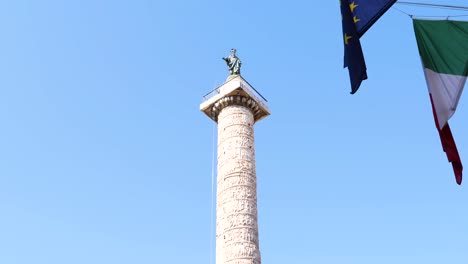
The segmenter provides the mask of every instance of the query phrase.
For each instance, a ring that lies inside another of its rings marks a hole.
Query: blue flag
[[[349,71],[351,86],[351,94],[354,94],[358,89],[362,81],[363,80],[367,79],[366,66],[362,50],[360,43],[359,36],[357,29],[355,25],[350,7],[348,4],[348,0],[341,0],[342,25],[343,29],[344,47],[344,67],[347,67]]]
[[[354,94],[358,90],[360,85],[363,80],[367,79],[366,66],[359,38],[394,4],[397,0],[340,0],[344,43],[344,67],[348,67],[351,84],[351,94]]]

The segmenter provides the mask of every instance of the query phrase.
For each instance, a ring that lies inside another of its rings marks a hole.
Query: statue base
[[[230,75],[225,83],[215,89],[204,97],[204,102],[200,106],[200,110],[206,114],[210,118],[217,123],[217,110],[225,106],[225,104],[238,99],[236,98],[244,97],[248,100],[240,102],[236,101],[236,104],[242,104],[246,103],[250,105],[255,104],[254,111],[254,119],[256,123],[258,121],[271,114],[267,104],[267,100],[260,94],[240,75]]]
[[[232,74],[231,76],[230,74],[226,80],[227,83],[229,81],[240,76],[239,74]]]

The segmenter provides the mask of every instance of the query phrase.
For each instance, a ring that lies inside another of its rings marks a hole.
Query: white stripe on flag
[[[439,124],[439,128],[442,129],[443,127],[453,115],[456,109],[466,81],[466,76],[462,76],[449,74],[444,74],[435,72],[425,67],[424,71],[429,91],[432,96]]]

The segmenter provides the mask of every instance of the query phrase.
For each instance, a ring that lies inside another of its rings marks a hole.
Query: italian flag
[[[452,163],[457,184],[461,184],[463,167],[449,126],[448,121],[455,112],[456,108],[464,87],[468,73],[468,22],[462,21],[438,20],[422,20],[414,19],[413,23],[419,51],[430,96],[435,122],[440,136],[443,149],[446,153],[449,161]]]

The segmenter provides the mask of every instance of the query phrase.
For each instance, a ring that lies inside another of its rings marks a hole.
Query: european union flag
[[[344,67],[348,67],[351,83],[351,94],[353,94],[358,90],[362,80],[367,79],[366,66],[362,50],[359,39],[397,0],[341,0],[340,3],[341,8],[345,55],[344,56]]]
[[[359,36],[355,23],[353,20],[352,12],[347,0],[341,0],[342,25],[343,29],[344,47],[344,67],[348,67],[350,77],[351,85],[351,94],[354,94],[358,89],[362,81],[363,80],[367,79],[366,66],[362,50],[360,43]]]

